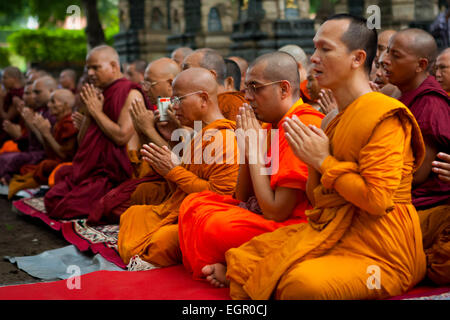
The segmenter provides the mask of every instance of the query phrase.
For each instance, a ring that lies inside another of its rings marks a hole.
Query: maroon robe
[[[7,112],[13,102],[13,98],[16,96],[22,99],[24,91],[24,88],[19,88],[17,89],[10,89],[4,97],[3,106],[4,111]],[[0,147],[2,146],[4,142],[11,139],[11,138],[4,130],[3,132],[2,124],[4,119],[0,118]],[[20,118],[18,115],[15,119],[11,119],[11,122],[15,123],[19,123],[18,122]]]
[[[101,197],[124,181],[130,178],[132,173],[132,167],[127,152],[127,146],[118,146],[104,134],[96,122],[92,121],[75,155],[72,166],[65,166],[60,170],[65,171],[57,174],[55,184],[46,194],[44,200],[47,213],[50,217],[58,219],[69,219],[87,216]],[[103,91],[104,99],[103,112],[113,121],[117,123],[120,113],[131,90],[136,88],[145,96],[140,86],[124,78],[115,81]]]
[[[428,76],[419,87],[414,90],[405,93],[398,99],[409,108],[417,120],[423,136],[425,140],[435,145],[438,152],[443,152],[450,153],[450,99],[447,93],[441,87],[433,76]],[[442,181],[438,178],[437,174],[431,171],[426,181],[418,185],[414,185],[412,191],[412,200],[415,207],[420,210],[444,204],[448,204],[450,199],[450,184]]]

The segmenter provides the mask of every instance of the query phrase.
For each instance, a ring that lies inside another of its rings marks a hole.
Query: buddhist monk
[[[231,56],[227,58],[234,61],[238,64],[241,74],[240,89],[238,90],[242,91],[244,89],[244,85],[246,73],[248,66],[248,62],[244,58],[237,56]]]
[[[223,57],[216,51],[212,49],[204,48],[195,51],[184,59],[181,69],[185,70],[191,67],[201,67],[209,70],[215,76],[218,87],[218,95],[219,107],[225,118],[234,121],[236,120],[236,116],[239,108],[242,104],[247,102],[242,92],[226,92],[225,86],[226,70],[226,66]]]
[[[153,144],[145,145],[142,152],[144,159],[150,163],[155,170],[169,182],[173,191],[170,197],[159,205],[154,206],[150,205],[132,206],[120,217],[120,229],[118,239],[118,247],[121,258],[127,264],[136,260],[145,262],[158,266],[165,266],[181,263],[181,252],[179,247],[177,222],[178,218],[179,207],[184,198],[189,194],[206,190],[210,190],[223,194],[231,194],[235,189],[238,170],[237,159],[237,147],[234,133],[235,123],[223,117],[218,106],[217,97],[218,85],[212,73],[202,68],[191,68],[181,72],[173,81],[173,102],[176,115],[182,124],[192,128],[197,127],[198,131],[193,138],[189,139],[190,132],[184,137],[190,141],[183,153],[181,161],[176,158],[178,154],[175,150],[171,151],[166,147],[161,148]],[[221,144],[223,148],[215,148],[213,142]]]
[[[436,70],[435,77],[436,79],[444,90],[450,95],[450,48],[447,48],[441,52],[437,57],[435,66]]]
[[[13,98],[17,97],[21,98],[23,94],[24,90],[25,80],[23,75],[21,71],[16,67],[9,66],[11,67],[6,67],[3,71],[1,81],[4,86],[0,86],[0,121],[2,124],[5,120],[13,122],[18,122],[19,117],[19,113],[17,109],[13,105]],[[7,140],[9,139],[9,135],[0,128],[0,147]]]
[[[433,168],[432,169],[437,175],[438,173],[438,178],[448,183],[450,182],[450,154],[444,153],[445,152],[440,152],[436,155],[439,159],[439,161],[433,161],[432,164]]]
[[[300,77],[300,82],[301,82],[307,79],[307,71],[309,66],[309,62],[308,58],[306,54],[302,48],[296,45],[289,44],[282,47],[278,49],[278,51],[285,52],[289,54],[295,59],[297,63],[297,67],[299,71]]]
[[[374,81],[370,83],[373,91],[378,91],[396,99],[400,98],[401,94],[400,90],[394,85],[390,83],[386,75],[386,71],[384,65],[384,61],[387,56],[387,51],[383,51],[380,55],[375,65],[376,70],[375,71],[375,77]]]
[[[62,70],[59,76],[59,82],[60,88],[69,90],[74,94],[76,94],[77,90],[77,75],[75,70],[71,69],[66,69]]]
[[[145,70],[147,66],[147,62],[142,60],[137,60],[127,65],[126,72],[126,78],[131,81],[138,84],[142,82],[144,80],[144,76]]]
[[[159,113],[147,108],[143,100],[134,100],[130,108],[131,118],[139,139],[134,146],[129,145],[128,153],[133,166],[132,178],[122,183],[102,197],[98,203],[93,207],[88,219],[88,224],[95,225],[104,223],[117,224],[120,220],[120,215],[126,211],[131,205],[142,204],[149,204],[158,205],[170,195],[170,188],[165,179],[152,169],[141,157],[139,151],[143,144],[153,143],[161,147],[166,146],[171,147],[170,137],[173,131],[179,127],[177,121],[173,120],[163,122],[159,121]],[[150,105],[156,105],[158,97],[169,97],[173,96],[172,85],[173,80],[180,71],[180,67],[172,59],[164,57],[151,62],[146,69],[142,86],[149,99]]]
[[[50,113],[56,118],[56,122],[53,127],[48,119],[39,114],[34,115],[33,123],[40,133],[43,139],[45,151],[45,159],[38,164],[34,170],[24,175],[20,175],[14,176],[9,185],[9,192],[8,197],[9,199],[19,191],[28,188],[36,188],[42,185],[47,185],[50,174],[57,165],[63,162],[71,161],[76,151],[78,130],[75,128],[71,117],[72,109],[75,104],[75,96],[69,89],[59,89],[52,92],[48,106]]]
[[[313,40],[316,48],[311,60],[317,73],[319,84],[333,91],[340,111],[324,131],[317,127],[304,125],[296,116],[285,122],[286,138],[295,154],[308,165],[307,193],[315,209],[307,211],[308,223],[288,226],[256,237],[238,248],[226,252],[226,266],[212,265],[215,283],[230,282],[230,292],[233,299],[361,299],[381,299],[401,294],[413,287],[425,276],[426,264],[417,212],[411,203],[410,192],[413,171],[420,167],[424,154],[424,147],[419,128],[411,112],[399,101],[371,90],[369,83],[369,75],[376,52],[377,37],[375,29],[368,29],[365,19],[345,14],[331,16],[320,26]]]
[[[259,234],[272,231],[284,225],[306,222],[305,210],[311,208],[306,194],[307,166],[296,158],[285,140],[282,125],[284,118],[295,114],[306,123],[319,126],[323,115],[304,103],[300,97],[299,82],[299,75],[295,58],[284,52],[276,52],[263,55],[250,64],[246,77],[246,98],[251,106],[242,107],[237,118],[237,128],[246,133],[254,132],[259,134],[261,128],[259,121],[266,122],[267,138],[275,134],[271,129],[279,129],[277,140],[268,139],[262,144],[267,145],[269,155],[272,155],[272,174],[262,173],[265,164],[259,161],[252,161],[250,157],[255,156],[259,159],[263,159],[267,148],[253,149],[247,145],[239,151],[247,156],[240,167],[235,197],[216,194],[210,191],[189,195],[183,202],[180,209],[179,226],[180,245],[183,255],[183,263],[196,279],[210,276],[211,264],[225,262],[225,253],[228,249],[237,247]],[[258,145],[257,141],[251,141],[250,146]],[[272,148],[273,143],[278,149]]]
[[[179,66],[181,69],[183,61],[187,56],[193,52],[193,49],[192,49],[188,47],[180,47],[172,51],[171,55],[171,59],[176,62]]]
[[[18,174],[22,166],[29,165],[34,165],[40,162],[45,156],[45,151],[43,145],[43,138],[39,131],[35,126],[33,122],[34,117],[37,113],[49,120],[52,125],[55,123],[55,119],[50,113],[47,105],[50,99],[51,92],[57,89],[57,83],[55,79],[49,76],[44,76],[34,81],[32,89],[33,109],[28,106],[22,106],[19,111],[25,125],[26,129],[23,133],[20,138],[16,140],[19,147],[20,152],[11,152],[0,155],[0,177],[4,183],[9,183],[13,174]]]
[[[230,92],[240,91],[241,83],[241,73],[238,65],[235,61],[228,59],[224,59],[226,66],[226,77],[224,82],[225,84],[225,90],[228,92],[232,91]]]
[[[420,126],[425,143],[426,149],[425,159],[421,167],[414,175],[413,188],[413,203],[417,209],[424,209],[437,206],[441,204],[449,204],[450,194],[450,185],[440,180],[437,175],[431,170],[433,161],[436,160],[436,156],[439,151],[446,152],[450,147],[450,132],[449,128],[450,118],[450,100],[447,94],[433,76],[429,75],[431,61],[435,60],[437,53],[437,46],[433,37],[425,31],[418,29],[407,29],[398,32],[391,38],[388,49],[388,56],[383,60],[389,82],[397,86],[402,94],[399,99],[411,110]]]
[[[69,219],[88,216],[96,202],[110,190],[131,177],[132,171],[131,163],[127,153],[127,144],[135,132],[129,112],[132,100],[145,98],[139,85],[124,78],[120,70],[120,63],[118,53],[111,47],[103,45],[94,48],[87,54],[86,65],[90,83],[85,85],[80,93],[87,112],[78,134],[78,150],[74,157],[72,166],[65,166],[60,169],[66,171],[61,173],[61,179],[56,181],[54,186],[47,193],[44,198],[47,214],[54,219]]]

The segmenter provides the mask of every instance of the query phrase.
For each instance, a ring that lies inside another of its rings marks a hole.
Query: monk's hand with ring
[[[323,130],[312,125],[307,126],[301,122],[295,114],[292,118],[286,118],[283,124],[285,131],[285,136],[290,146],[294,153],[299,159],[319,172],[322,173],[320,167],[324,160],[330,155],[329,147],[329,139]]]
[[[160,147],[152,143],[148,144],[144,144],[141,150],[141,154],[144,161],[148,162],[153,168],[156,171],[163,177],[169,173],[173,168],[181,164],[180,159],[166,146]]]
[[[82,101],[85,105],[89,113],[93,116],[103,110],[104,97],[93,85],[88,83],[84,85],[80,93],[80,96]]]
[[[239,109],[239,113],[236,117],[236,135],[238,142],[239,151],[245,153],[245,157],[250,163],[249,159],[253,156],[257,156],[257,162],[260,158],[261,154],[264,154],[266,145],[263,145],[264,141],[260,141],[260,135],[259,133],[262,128],[254,113],[252,108],[248,104],[244,103]]]

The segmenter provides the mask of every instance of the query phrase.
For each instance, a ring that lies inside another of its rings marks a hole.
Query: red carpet
[[[129,272],[125,271],[98,271],[81,276],[79,283],[81,289],[68,289],[68,283],[72,285],[76,283],[74,279],[56,281],[52,282],[20,285],[0,287],[0,300],[144,300],[229,300],[229,288],[215,288],[205,281],[194,281],[182,265],[146,271]]]

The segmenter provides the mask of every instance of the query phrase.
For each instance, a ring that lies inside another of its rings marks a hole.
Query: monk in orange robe
[[[206,190],[212,190],[222,194],[230,194],[234,191],[238,172],[237,157],[237,146],[234,133],[235,122],[223,118],[217,103],[217,85],[212,73],[202,68],[191,68],[180,73],[173,82],[174,97],[173,102],[173,108],[181,124],[196,129],[196,133],[191,140],[189,131],[179,131],[184,139],[182,144],[175,146],[172,151],[165,147],[161,148],[154,144],[144,145],[143,156],[159,174],[167,180],[173,191],[170,197],[159,205],[151,205],[131,206],[120,218],[120,229],[118,239],[118,247],[120,255],[125,263],[134,262],[136,256],[142,261],[159,266],[165,266],[181,263],[181,252],[179,247],[177,222],[178,218],[179,207],[184,198],[189,194]],[[180,145],[183,149],[183,156],[181,161],[176,158]],[[202,125],[201,131],[197,125]],[[215,144],[221,145],[216,149]]]
[[[295,156],[284,137],[283,119],[295,114],[306,123],[320,127],[323,115],[302,101],[299,90],[299,74],[296,68],[296,61],[285,52],[276,52],[261,56],[249,66],[246,78],[246,98],[256,111],[257,119],[252,109],[246,105],[238,115],[237,127],[247,132],[262,129],[257,120],[265,122],[263,128],[267,130],[267,146],[260,150],[241,150],[240,154],[248,153],[263,158],[266,148],[268,156],[272,157],[271,163],[272,171],[270,175],[261,175],[261,164],[253,162],[247,157],[245,163],[240,165],[240,172],[235,197],[216,194],[210,191],[189,195],[183,202],[180,208],[179,229],[180,246],[183,254],[183,263],[188,270],[193,273],[194,278],[203,278],[208,275],[208,268],[202,272],[202,268],[213,263],[225,263],[225,253],[228,249],[237,247],[259,234],[272,231],[286,225],[306,222],[305,210],[312,208],[306,195],[307,166]],[[272,129],[277,129],[278,133],[274,135]],[[256,140],[249,145],[258,145]],[[248,127],[249,121],[254,126]]]
[[[226,266],[212,265],[217,283],[229,281],[231,295],[233,299],[340,299],[382,299],[402,294],[416,285],[425,276],[426,264],[418,215],[411,201],[411,184],[414,172],[422,163],[425,151],[424,144],[417,122],[408,108],[397,100],[371,90],[368,77],[376,49],[376,30],[367,28],[366,19],[340,14],[332,17],[322,24],[314,38],[316,50],[312,58],[320,85],[333,90],[340,112],[328,125],[326,130],[304,125],[295,117],[285,122],[286,137],[295,154],[307,164],[309,169],[307,192],[315,209],[307,211],[308,223],[288,226],[256,237],[245,244],[226,253]]]
[[[50,122],[39,114],[35,114],[33,122],[42,137],[46,154],[46,159],[42,161],[30,172],[25,175],[14,176],[9,185],[9,198],[19,191],[26,188],[35,188],[39,186],[48,184],[48,178],[57,165],[65,161],[71,161],[76,151],[78,130],[74,126],[71,115],[75,102],[75,96],[70,90],[64,89],[59,89],[52,92],[48,106],[51,115],[57,119],[52,129]]]
[[[226,89],[225,82],[227,70],[224,58],[215,50],[207,48],[204,48],[196,50],[185,58],[182,65],[183,71],[191,67],[199,67],[207,69],[214,75],[218,86],[218,99],[219,107],[224,117],[235,122],[239,109],[243,103],[246,103],[243,92],[239,91],[230,91]]]

